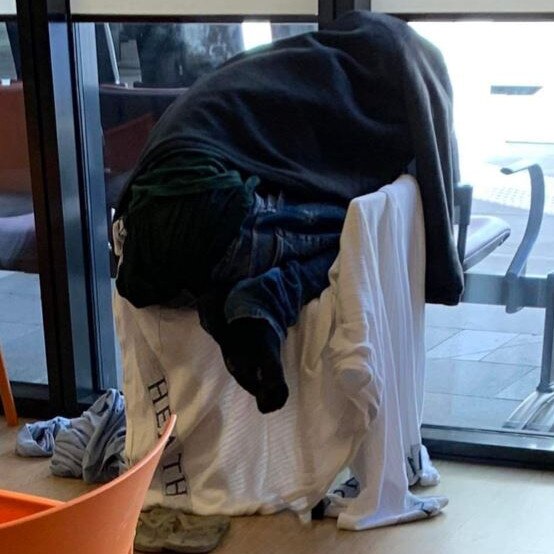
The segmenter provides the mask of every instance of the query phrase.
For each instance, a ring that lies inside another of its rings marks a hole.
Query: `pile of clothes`
[[[330,273],[331,286],[301,310],[299,323],[290,329],[282,353],[291,396],[279,412],[261,415],[252,396],[242,389],[227,371],[216,343],[201,327],[196,311],[155,306],[137,309],[116,293],[114,300],[115,321],[123,355],[125,377],[124,386],[128,419],[126,453],[131,462],[139,462],[153,445],[171,413],[178,415],[173,439],[164,451],[160,469],[148,492],[145,507],[159,505],[201,515],[231,515],[268,514],[288,509],[309,520],[311,509],[317,506],[313,517],[334,517],[340,529],[358,530],[428,518],[438,514],[446,504],[445,497],[413,495],[408,488],[413,485],[432,486],[440,479],[422,443],[420,434],[425,376],[424,314],[425,259],[423,213],[417,184],[411,176],[404,176],[377,192],[355,199],[348,209],[338,258]],[[331,486],[339,473],[347,467],[355,479],[342,486]]]
[[[115,215],[119,267],[116,283],[119,294],[139,309],[154,305],[197,309],[202,326],[218,342],[226,367],[241,387],[254,396],[262,414],[281,409],[290,395],[279,354],[289,328],[297,323],[301,309],[329,286],[328,272],[337,255],[348,203],[357,197],[377,191],[411,169],[419,185],[425,221],[426,302],[457,304],[463,288],[462,272],[453,237],[453,187],[458,179],[458,158],[452,118],[452,89],[441,53],[404,22],[388,16],[366,12],[350,12],[321,31],[299,35],[238,55],[193,85],[169,107],[152,132],[138,164],[129,179]]]

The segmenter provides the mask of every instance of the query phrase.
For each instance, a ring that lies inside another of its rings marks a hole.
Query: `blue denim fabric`
[[[223,324],[222,317],[228,323],[240,318],[262,318],[268,321],[282,340],[287,335],[287,328],[296,323],[302,306],[320,294],[328,285],[328,271],[338,253],[340,236],[346,213],[346,208],[331,204],[307,203],[271,194],[262,194],[255,192],[255,203],[241,227],[239,235],[231,244],[222,260],[212,270],[212,283],[222,291],[220,300],[224,302],[223,314],[215,315],[214,300],[198,303],[202,324],[217,340],[223,329],[216,329]]]

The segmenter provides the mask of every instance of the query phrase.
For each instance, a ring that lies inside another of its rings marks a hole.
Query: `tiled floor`
[[[544,311],[537,309],[525,309],[516,314],[506,314],[501,307],[463,304],[457,307],[427,306],[427,339],[428,357],[426,386],[425,423],[462,427],[499,428],[518,405],[538,385],[542,346],[542,330]]]
[[[47,382],[46,362],[38,275],[0,271],[0,342],[12,380],[36,383],[43,383]]]
[[[456,307],[427,306],[427,338],[428,358],[424,422],[443,425],[499,428],[518,405],[538,384],[541,358],[544,310],[527,308],[515,314],[506,314],[501,306],[462,304]],[[12,379],[39,383],[47,381],[38,276],[0,271],[0,339]],[[501,273],[505,271],[521,237],[526,223],[526,211],[517,208],[476,200],[474,204],[475,213],[494,213],[509,220],[513,230],[511,238],[476,268],[483,273]],[[554,270],[554,214],[548,213],[545,217],[542,233],[529,266],[530,273],[544,274]]]

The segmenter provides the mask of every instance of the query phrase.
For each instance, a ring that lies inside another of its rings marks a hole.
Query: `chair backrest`
[[[102,84],[99,88],[102,126],[105,131],[150,113],[156,122],[170,104],[179,96],[188,90],[184,88],[135,88]]]
[[[137,464],[115,480],[71,501],[24,518],[0,525],[0,552],[8,554],[129,554],[132,550],[135,529],[146,493],[165,446],[174,428],[176,418],[174,414],[168,422],[162,435],[150,453]]]
[[[0,86],[0,120],[2,124],[2,131],[0,135],[0,192],[23,192],[31,194],[30,172],[23,90],[22,83],[18,82]]]
[[[105,169],[111,173],[119,174],[132,169],[138,161],[141,152],[147,140],[149,134],[155,123],[155,121],[151,113],[141,116],[105,131],[104,136],[104,163]]]

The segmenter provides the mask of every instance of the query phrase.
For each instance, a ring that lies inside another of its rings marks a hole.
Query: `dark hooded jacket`
[[[158,161],[187,149],[226,160],[245,175],[254,175],[291,195],[309,202],[331,202],[345,206],[353,198],[372,192],[393,181],[415,161],[415,176],[419,184],[423,204],[426,238],[426,298],[428,302],[452,305],[458,303],[463,287],[463,276],[452,234],[453,187],[458,178],[457,152],[452,123],[452,92],[447,70],[440,52],[403,22],[393,17],[365,12],[351,12],[321,31],[295,36],[237,56],[212,73],[200,79],[171,105],[155,127],[129,183]],[[129,186],[121,198],[116,217],[124,216],[131,195]]]

